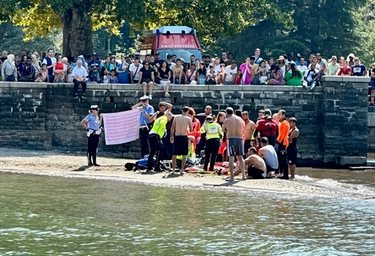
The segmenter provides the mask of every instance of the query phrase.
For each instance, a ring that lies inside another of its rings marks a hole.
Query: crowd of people
[[[203,170],[212,173],[217,172],[217,165],[228,161],[230,175],[227,181],[233,181],[235,175],[242,174],[242,179],[261,179],[275,177],[286,179],[294,179],[298,149],[297,148],[297,140],[300,132],[296,126],[297,119],[293,117],[287,119],[285,110],[280,110],[273,115],[270,109],[260,110],[256,122],[251,121],[248,112],[228,108],[213,115],[211,106],[206,106],[203,112],[197,114],[193,108],[186,106],[182,108],[180,115],[172,115],[173,106],[166,102],[160,102],[157,111],[149,104],[149,96],[144,96],[131,108],[140,110],[140,126],[139,130],[141,146],[141,159],[147,158],[147,168],[146,173],[164,171],[163,160],[172,160],[171,175],[175,175],[175,171],[179,169],[182,176],[186,170],[187,163],[197,166]],[[194,161],[200,158],[204,159],[200,162]],[[291,174],[289,178],[289,169]]]
[[[366,76],[371,78],[370,86],[371,90],[370,105],[375,105],[375,62],[368,68],[363,65],[358,57],[351,53],[346,58],[333,56],[327,60],[323,58],[320,53],[312,54],[306,59],[298,53],[295,57],[292,52],[280,56],[276,59],[271,57],[267,60],[260,57],[261,51],[258,47],[252,56],[246,58],[243,63],[235,62],[232,52],[222,52],[221,58],[203,54],[202,60],[197,59],[192,54],[189,60],[185,60],[173,54],[168,54],[164,61],[156,51],[155,56],[148,54],[144,56],[136,55],[122,56],[119,60],[114,55],[110,54],[102,61],[95,52],[86,58],[81,55],[74,59],[65,57],[58,53],[55,54],[53,49],[48,49],[40,58],[38,52],[22,51],[16,56],[3,50],[0,60],[2,81],[10,81],[64,83],[74,83],[74,97],[78,100],[78,86],[82,86],[82,98],[85,98],[87,82],[100,83],[138,84],[142,86],[143,92],[151,101],[154,86],[159,86],[163,89],[165,97],[170,97],[169,87],[176,84],[215,85],[279,85],[304,86],[312,89],[318,85],[321,77],[325,75],[344,76]]]

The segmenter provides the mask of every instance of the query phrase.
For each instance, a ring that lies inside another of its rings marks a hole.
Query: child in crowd
[[[39,75],[38,73],[38,77],[35,80],[35,82],[47,82],[48,76],[48,72],[46,64],[42,64],[42,66]]]
[[[73,83],[73,80],[74,78],[72,74],[72,67],[69,67],[67,71],[66,82],[69,83]]]
[[[111,70],[109,78],[109,83],[112,84],[117,84],[118,82],[118,77],[116,75],[116,70],[112,69],[114,70]]]
[[[242,71],[243,70],[239,69],[237,70],[237,74],[235,82],[236,85],[241,85],[242,77]]]
[[[106,66],[103,66],[101,69],[101,73],[102,83],[107,84],[109,83],[109,79],[108,70]]]

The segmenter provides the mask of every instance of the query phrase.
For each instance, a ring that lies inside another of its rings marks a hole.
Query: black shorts
[[[275,169],[268,165],[266,165],[267,170],[267,174],[270,172],[274,172],[278,173],[279,172],[278,169]]]
[[[266,175],[263,170],[261,170],[251,166],[249,166],[248,169],[248,176],[251,177],[253,178],[251,179],[265,179],[266,177]]]
[[[246,158],[246,155],[248,152],[251,146],[251,140],[245,140],[244,145],[244,154]]]
[[[288,147],[287,149],[288,163],[289,165],[293,165],[296,164],[298,150],[297,147],[293,146],[292,147]]]
[[[186,156],[188,153],[188,137],[186,136],[175,136],[174,139],[174,146],[173,155],[179,155]]]

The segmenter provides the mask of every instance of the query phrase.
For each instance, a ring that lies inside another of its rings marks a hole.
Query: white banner
[[[112,145],[121,144],[133,141],[139,138],[139,127],[140,111],[137,109],[133,110],[115,113],[105,114],[104,113],[103,118],[105,133],[105,139],[106,145]]]

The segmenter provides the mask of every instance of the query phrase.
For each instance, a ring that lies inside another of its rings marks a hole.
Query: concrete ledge
[[[370,81],[370,77],[366,77],[350,76],[338,76],[326,75],[321,78],[321,81],[326,82],[350,82],[365,83],[369,83]]]
[[[367,159],[366,157],[358,156],[339,156],[341,157],[336,157],[335,162],[340,165],[345,166],[362,165],[366,165],[367,161]]]

